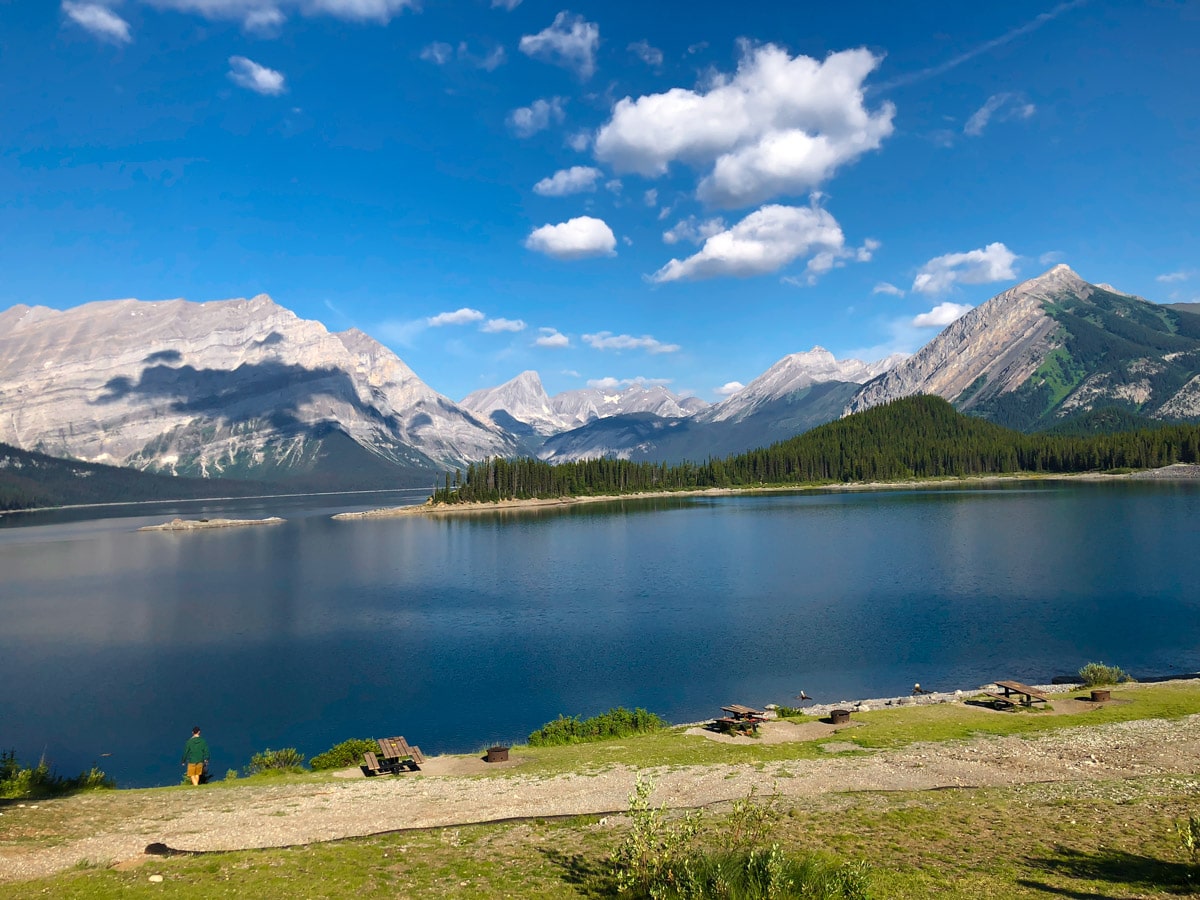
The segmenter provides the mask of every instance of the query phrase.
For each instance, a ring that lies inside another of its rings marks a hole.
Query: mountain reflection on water
[[[685,497],[581,505],[538,511],[334,522],[334,512],[424,499],[416,493],[181,504],[102,511],[63,511],[4,518],[0,538],[0,678],[7,688],[0,744],[31,760],[43,753],[67,774],[99,762],[124,785],[171,783],[179,776],[178,751],[194,723],[204,725],[218,771],[242,767],[257,749],[294,745],[310,756],[345,738],[402,733],[430,752],[474,750],[494,741],[516,741],[558,713],[590,715],[615,705],[644,706],[677,721],[702,720],[726,703],[790,702],[801,687],[823,701],[904,693],[915,681],[934,689],[976,685],[1001,676],[1041,682],[1096,658],[1147,675],[1199,669],[1200,485],[1192,483],[1035,483],[979,488]],[[284,516],[282,526],[139,534],[136,528],[174,518]]]

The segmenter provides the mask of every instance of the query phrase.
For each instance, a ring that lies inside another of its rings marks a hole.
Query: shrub
[[[233,781],[237,780],[238,776],[238,771],[235,769],[228,769],[225,776],[225,782]]]
[[[531,746],[553,746],[598,741],[660,730],[669,724],[657,715],[640,708],[630,711],[622,707],[617,707],[592,718],[581,720],[577,717],[559,717],[531,734],[528,741]]]
[[[73,778],[64,778],[53,773],[43,757],[35,767],[23,767],[12,752],[0,752],[0,798],[7,799],[52,797],[87,790],[115,788],[115,781],[96,767]]]
[[[1135,681],[1132,677],[1118,667],[1096,662],[1089,662],[1080,669],[1078,673],[1080,680],[1085,687],[1091,687],[1103,685],[1111,685]]]
[[[870,869],[866,863],[841,863],[816,854],[797,856],[784,853],[777,844],[763,844],[779,815],[773,804],[757,803],[753,794],[736,802],[724,832],[724,848],[717,851],[695,846],[700,821],[698,812],[668,822],[664,809],[650,804],[653,782],[639,776],[629,800],[630,830],[610,859],[610,890],[640,900],[719,900],[786,900],[803,897],[812,900],[870,900]]]
[[[286,748],[278,750],[272,750],[268,748],[262,752],[254,754],[246,770],[249,775],[266,774],[280,774],[305,771],[303,765],[305,757],[294,748]]]
[[[361,764],[364,752],[378,752],[378,745],[376,741],[368,739],[351,739],[342,742],[326,751],[311,758],[309,765],[314,770],[322,770],[342,768]]]
[[[805,716],[812,716],[811,712],[804,708],[781,705],[776,707],[776,715],[780,718],[789,718]]]

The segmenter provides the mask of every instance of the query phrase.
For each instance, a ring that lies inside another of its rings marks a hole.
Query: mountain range
[[[1085,281],[1066,266],[1058,266],[969,310],[911,357],[898,354],[874,362],[839,360],[821,347],[787,356],[716,405],[651,384],[588,388],[548,396],[536,371],[455,402],[431,389],[393,352],[360,331],[330,332],[318,322],[301,319],[268,297],[210,302],[117,300],[91,303],[64,311],[19,305],[0,313],[0,442],[58,457],[181,476],[303,481],[335,487],[428,485],[435,474],[485,457],[531,455],[555,462],[603,456],[668,462],[726,455],[779,441],[842,416],[913,394],[938,394],[963,411],[1024,431],[1058,426],[1091,412],[1115,406],[1126,419],[1170,421],[1200,419],[1200,314],[1187,304],[1166,306]]]

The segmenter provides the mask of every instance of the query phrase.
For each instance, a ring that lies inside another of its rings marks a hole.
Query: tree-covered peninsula
[[[949,402],[935,396],[916,396],[897,400],[819,427],[766,448],[701,463],[667,464],[605,459],[553,464],[530,458],[492,458],[468,466],[466,472],[449,476],[431,497],[434,503],[495,502],[502,500],[638,493],[642,492],[796,484],[824,484],[1026,473],[1064,474],[1200,462],[1200,425],[1184,424],[1110,434],[1026,434],[957,412]]]

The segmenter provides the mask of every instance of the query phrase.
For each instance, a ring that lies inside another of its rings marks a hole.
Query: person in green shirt
[[[182,762],[187,767],[187,776],[194,786],[198,786],[209,758],[209,748],[207,743],[200,733],[200,728],[197,726],[193,728],[192,736],[185,745]]]

